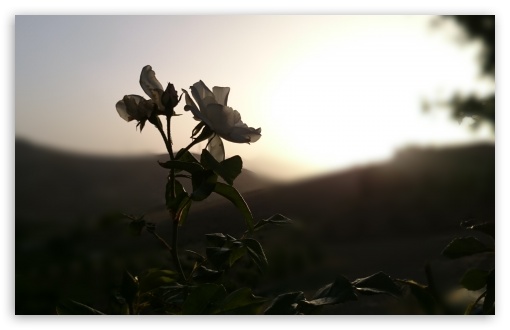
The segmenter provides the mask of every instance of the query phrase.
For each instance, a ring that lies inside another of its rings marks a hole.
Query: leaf
[[[495,223],[493,222],[486,222],[480,224],[469,226],[471,227],[467,227],[467,229],[479,231],[484,233],[494,238],[495,236]]]
[[[253,231],[253,216],[247,204],[243,198],[235,188],[231,186],[224,184],[220,182],[217,182],[214,191],[227,199],[233,203],[241,212],[244,218],[248,228],[251,231]]]
[[[73,300],[66,300],[57,304],[56,311],[58,315],[103,315],[105,314],[91,307]]]
[[[486,293],[483,305],[483,310],[484,314],[489,315],[495,314],[495,272],[494,270],[495,269],[491,270],[487,277],[487,284]]]
[[[186,315],[196,315],[209,314],[211,309],[216,308],[215,304],[220,300],[226,296],[226,292],[223,286],[216,284],[206,283],[193,288],[186,300],[184,302],[182,309],[182,313]]]
[[[206,234],[206,240],[209,245],[215,247],[223,247],[223,245],[227,242],[227,238],[224,234],[220,233],[212,233],[210,234]]]
[[[191,174],[195,172],[203,170],[203,167],[198,163],[191,162],[187,162],[180,160],[171,160],[163,163],[158,161],[159,165],[164,168],[178,170],[178,171],[183,170]]]
[[[242,158],[237,155],[230,158],[224,160],[219,164],[221,164],[221,168],[222,174],[217,173],[225,180],[225,181],[231,185],[232,185],[234,180],[241,174],[243,165]]]
[[[377,273],[365,278],[358,279],[352,282],[357,291],[364,294],[389,294],[393,296],[400,296],[401,292],[400,287],[396,285],[394,281],[386,274],[382,272]]]
[[[423,285],[411,280],[399,280],[408,285],[410,289],[411,293],[416,299],[421,306],[425,313],[429,315],[434,315],[438,314],[439,306],[436,300],[433,296],[429,290],[427,286]]]
[[[180,162],[194,163],[199,165],[202,167],[197,159],[187,150],[186,151],[183,147],[176,155],[175,160],[182,161]]]
[[[193,280],[197,281],[198,282],[214,282],[221,278],[222,274],[223,276],[223,271],[218,271],[207,268],[203,266],[200,266],[200,267],[196,269],[192,276]]]
[[[199,201],[203,200],[209,196],[215,189],[217,181],[217,175],[213,171],[209,170],[202,170],[204,171],[199,171],[192,174],[192,180],[193,192],[191,195],[192,200]]]
[[[228,248],[209,247],[207,248],[206,249],[206,253],[209,260],[217,269],[223,269],[225,265],[229,260],[230,255],[232,251]]]
[[[139,285],[138,280],[134,277],[126,270],[125,269],[123,276],[121,284],[120,293],[126,300],[130,305],[134,300],[138,292]]]
[[[262,247],[258,241],[254,239],[248,238],[240,240],[245,244],[246,248],[247,246],[248,253],[251,258],[254,262],[260,271],[264,271],[267,267],[268,266],[268,262]]]
[[[264,312],[264,314],[269,315],[294,315],[298,314],[298,303],[306,300],[303,292],[293,292],[289,293],[282,294],[273,299],[269,305]]]
[[[165,191],[166,203],[167,209],[174,211],[172,212],[177,212],[182,201],[188,197],[188,195],[180,182],[176,180],[174,182],[174,186],[175,198],[172,198],[172,186],[170,180],[168,180],[166,186],[166,193]]]
[[[442,252],[442,256],[443,255],[450,258],[458,258],[475,254],[480,253],[493,251],[494,250],[488,247],[477,239],[473,237],[464,237],[462,238],[456,238],[451,242],[448,245]]]
[[[338,276],[334,282],[327,285],[318,290],[314,296],[312,300],[305,303],[310,304],[316,306],[328,305],[342,303],[351,300],[357,300],[354,290],[354,288],[351,284],[346,278],[342,276]]]
[[[243,164],[240,156],[234,156],[228,159],[223,160],[222,162],[218,162],[210,153],[207,149],[203,149],[200,162],[204,167],[213,171],[218,175],[224,179],[229,185],[232,185],[236,177],[241,173]]]
[[[291,220],[291,219],[280,214],[274,214],[274,215],[268,218],[269,219],[264,219],[258,222],[255,226],[256,230],[257,229],[264,226],[268,224],[281,225],[295,225],[295,221]]]
[[[240,315],[257,314],[263,304],[267,301],[265,298],[259,297],[253,295],[251,289],[247,288],[241,288],[229,294],[221,303],[217,309],[213,312],[214,314],[233,315]]]
[[[469,269],[463,276],[460,283],[463,287],[469,290],[474,291],[479,290],[486,286],[488,276],[489,272],[484,270],[478,269]]]
[[[164,286],[175,283],[179,277],[177,273],[173,271],[169,270],[163,270],[151,269],[147,273],[140,277],[139,282],[139,291],[142,293],[147,292],[159,287]]]
[[[247,247],[239,241],[235,241],[231,247],[230,246],[231,253],[229,257],[229,267],[232,267],[236,261],[243,257],[246,253],[247,249]]]

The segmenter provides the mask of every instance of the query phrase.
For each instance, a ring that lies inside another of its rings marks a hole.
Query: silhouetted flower
[[[215,133],[209,140],[207,148],[218,161],[222,161],[225,157],[223,144],[220,138],[237,143],[245,143],[256,142],[261,136],[261,128],[256,129],[248,126],[242,122],[240,113],[227,105],[228,96],[230,91],[230,87],[220,87],[214,86],[212,92],[201,80],[190,87],[192,95],[198,105],[197,106],[185,89],[184,91],[186,102],[185,110],[191,110],[196,120],[201,120]]]
[[[139,82],[144,92],[151,98],[148,100],[138,95],[125,95],[123,99],[117,102],[116,108],[121,118],[127,121],[137,120],[142,129],[146,120],[150,118],[154,114],[165,114],[165,104],[168,110],[172,111],[179,101],[176,90],[173,85],[169,83],[166,90],[164,92],[162,85],[156,78],[155,73],[149,64],[142,69]]]

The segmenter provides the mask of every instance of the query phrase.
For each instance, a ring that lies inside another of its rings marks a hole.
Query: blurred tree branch
[[[495,81],[495,15],[450,15],[448,16],[443,16],[442,19],[455,21],[465,31],[465,42],[477,41],[481,41],[483,45],[483,49],[479,57],[480,68],[482,76],[491,79]],[[492,126],[493,132],[495,129],[495,93],[482,97],[474,95],[470,95],[466,96],[456,95],[448,102],[448,106],[451,107],[453,117],[460,121],[467,117],[474,119],[473,128],[477,128],[482,122],[487,122]]]

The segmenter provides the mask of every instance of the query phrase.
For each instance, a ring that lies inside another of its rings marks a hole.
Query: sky
[[[145,95],[138,82],[141,69],[149,63],[162,84],[172,82],[179,91],[202,79],[209,86],[230,86],[229,105],[240,112],[243,121],[253,128],[262,128],[262,139],[250,145],[225,142],[227,157],[240,154],[247,167],[261,174],[282,179],[299,177],[390,158],[395,151],[412,145],[436,146],[494,140],[489,126],[473,132],[467,120],[460,124],[451,119],[447,109],[423,112],[423,102],[440,103],[456,92],[486,94],[494,90],[492,82],[480,80],[477,60],[480,44],[461,45],[455,41],[461,31],[454,24],[432,25],[432,16],[298,16],[255,16],[251,15],[209,16],[20,16],[15,17],[15,134],[40,144],[76,152],[119,155],[124,154],[164,153],[165,149],[158,132],[150,124],[140,134],[134,122],[127,123],[118,116],[114,105],[126,94]],[[173,119],[173,138],[176,150],[190,143],[191,130],[198,123],[183,110],[184,101],[175,110],[183,115]],[[205,142],[191,150],[199,153]]]

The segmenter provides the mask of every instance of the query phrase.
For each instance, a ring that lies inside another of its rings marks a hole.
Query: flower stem
[[[178,221],[174,217],[173,223],[173,227],[172,246],[172,253],[175,265],[183,281],[187,281],[181,265],[180,260],[178,254],[177,246],[178,236],[178,231],[179,225]]]
[[[183,271],[178,254],[177,244],[178,236],[179,224],[176,215],[173,211],[169,211],[170,217],[173,223],[173,230],[171,252],[175,266],[177,269],[182,279],[186,282],[186,277]],[[155,125],[161,135],[163,139],[170,158],[172,161],[174,158],[174,154],[173,154],[171,138],[170,122],[170,118],[168,115],[166,119],[167,125],[167,134],[166,136],[161,122],[158,117]],[[170,193],[172,199],[176,198],[175,189],[175,173],[174,169],[170,169],[169,177],[168,178],[170,185]]]

